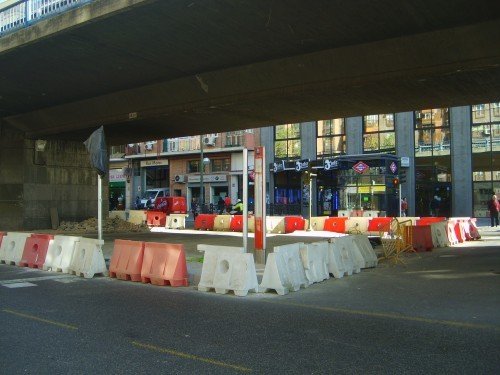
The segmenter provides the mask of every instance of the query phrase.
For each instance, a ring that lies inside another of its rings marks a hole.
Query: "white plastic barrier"
[[[82,237],[72,236],[56,235],[50,245],[48,249],[45,262],[43,266],[43,270],[48,270],[56,272],[68,273],[72,258],[75,250],[76,244]]]
[[[368,217],[350,217],[350,218],[346,220],[346,224],[345,232],[347,233],[360,234],[365,233],[368,231],[368,227],[370,218]]]
[[[320,217],[312,217],[310,220],[310,227],[311,228],[307,227],[308,228],[315,231],[323,231],[324,229],[324,225],[327,218],[326,216],[322,216]]]
[[[73,274],[87,278],[91,278],[98,274],[105,276],[108,274],[102,250],[103,240],[91,239],[81,237],[83,238],[76,242],[74,253],[68,269],[68,273]]]
[[[363,268],[369,268],[376,267],[378,263],[378,259],[376,254],[367,236],[365,235],[349,235],[357,246],[362,255],[364,259],[365,264]]]
[[[214,220],[214,225],[213,227],[215,231],[230,231],[231,215],[217,215]]]
[[[448,239],[447,232],[447,222],[443,221],[444,222],[440,222],[432,223],[430,224],[433,247],[437,248],[440,247],[446,247],[451,245],[451,244]]]
[[[166,228],[171,229],[185,229],[186,225],[185,224],[187,214],[171,214],[167,216],[166,227]]]
[[[455,222],[453,221],[446,221],[447,231],[447,235],[448,241],[450,244],[450,246],[453,246],[459,244],[459,241],[456,235],[455,230]]]
[[[328,267],[328,242],[326,241],[312,243],[300,245],[300,254],[306,277],[309,282],[312,283],[320,282],[330,278]]]
[[[285,232],[285,218],[280,216],[270,216],[266,217],[266,229],[267,233],[284,234]]]
[[[364,210],[363,213],[363,217],[378,217],[379,215],[379,211],[369,210]]]
[[[258,292],[258,284],[257,277],[253,255],[248,253],[244,253],[244,248],[236,247],[215,246],[199,244],[197,250],[205,252],[203,266],[198,290],[207,292],[214,288],[217,294],[225,294],[231,290],[238,296],[245,296],[251,291]]]
[[[305,288],[309,286],[300,256],[300,247],[301,243],[292,244],[274,247],[274,252],[268,254],[263,277],[259,289],[262,293],[271,289],[275,290],[279,295],[283,295],[287,294],[291,291],[298,291],[301,287]]]
[[[13,264],[18,265],[21,261],[26,241],[27,238],[31,236],[31,233],[8,232],[3,238],[0,248],[0,262],[8,264]]]

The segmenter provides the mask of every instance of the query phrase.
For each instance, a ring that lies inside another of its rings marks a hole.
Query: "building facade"
[[[410,216],[468,216],[487,217],[486,203],[492,194],[500,194],[500,102],[468,106],[419,110],[411,112],[380,114],[340,119],[321,120],[296,124],[278,125],[261,130],[263,144],[268,151],[266,156],[270,162],[268,190],[271,206],[287,205],[294,208],[292,213],[307,214],[310,201],[314,215],[338,215],[346,211],[360,210],[383,214],[398,214],[400,198],[407,197]]]
[[[253,167],[253,151],[260,139],[259,129],[246,130],[158,140],[140,143],[129,144],[125,146],[112,147],[110,161],[110,197],[117,194],[124,199],[123,209],[134,209],[137,197],[141,198],[146,190],[156,188],[168,188],[170,196],[185,196],[189,210],[193,201],[206,204],[208,209],[211,205],[216,205],[220,197],[229,196],[233,203],[242,196],[242,178],[244,170],[242,152],[244,147],[249,150],[247,172],[251,174]],[[252,184],[249,190],[252,197]]]

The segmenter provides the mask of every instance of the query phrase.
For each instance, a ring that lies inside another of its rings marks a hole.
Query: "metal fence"
[[[20,0],[4,8],[0,9],[0,36],[1,36],[19,29],[27,27],[43,19],[51,17],[54,15],[82,5],[95,0]]]

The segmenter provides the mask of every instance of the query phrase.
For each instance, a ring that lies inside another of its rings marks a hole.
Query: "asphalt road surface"
[[[381,264],[377,268],[364,270],[359,274],[339,279],[331,279],[285,296],[269,293],[240,297],[199,292],[195,286],[175,288],[121,281],[104,277],[91,279],[0,264],[0,374],[222,374],[229,373],[296,374],[436,374],[450,373],[471,374],[500,374],[500,244],[497,237],[483,237],[486,241],[409,256],[406,266]]]

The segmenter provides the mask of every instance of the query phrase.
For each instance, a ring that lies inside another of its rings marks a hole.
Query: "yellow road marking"
[[[22,317],[38,321],[49,324],[55,325],[66,329],[76,330],[79,328],[78,327],[58,322],[45,319],[41,318],[31,315],[19,312],[14,311],[9,309],[4,309],[1,311],[8,313]]]
[[[500,327],[495,325],[481,324],[454,321],[425,318],[392,313],[374,312],[359,310],[355,310],[339,308],[318,306],[287,302],[276,302],[268,300],[264,300],[264,302],[275,304],[285,305],[306,308],[324,311],[340,313],[374,317],[420,322],[432,324],[436,324],[452,326],[461,328],[478,329],[487,329],[496,331],[500,331]]]
[[[204,362],[223,367],[227,367],[241,372],[251,372],[251,369],[240,366],[233,365],[223,362],[206,358],[200,357],[193,355],[185,353],[148,344],[141,343],[136,341],[130,342],[135,346],[157,352],[164,353],[183,358],[188,359],[200,361]]]

